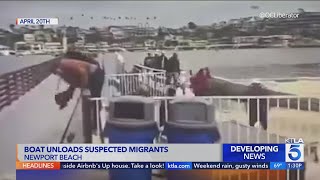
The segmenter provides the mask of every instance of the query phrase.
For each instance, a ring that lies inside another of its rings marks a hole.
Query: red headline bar
[[[59,170],[60,168],[60,162],[16,162],[16,169],[23,170],[23,169],[28,170]]]

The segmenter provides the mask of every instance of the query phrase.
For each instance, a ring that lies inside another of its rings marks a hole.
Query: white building
[[[233,42],[238,44],[241,43],[257,43],[261,37],[262,36],[237,36],[239,37],[234,37],[233,40]]]
[[[158,29],[152,27],[132,26],[110,26],[109,29],[110,33],[112,33],[114,39],[125,39],[131,37],[154,37],[158,35]]]
[[[53,53],[53,54],[57,53],[61,53],[65,50],[64,49],[61,43],[59,42],[46,42],[48,43],[44,43],[44,52],[49,54]]]
[[[32,43],[35,42],[36,38],[35,40],[35,35],[31,34],[24,34],[24,41],[28,43]],[[22,44],[24,43],[19,43]]]
[[[232,25],[234,27],[239,27],[237,28],[241,27],[243,21],[240,19],[231,19],[228,21],[228,25]]]

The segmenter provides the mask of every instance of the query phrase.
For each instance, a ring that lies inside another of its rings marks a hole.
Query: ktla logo
[[[304,162],[304,144],[286,144],[286,162]]]

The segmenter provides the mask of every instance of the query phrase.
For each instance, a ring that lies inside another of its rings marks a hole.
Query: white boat
[[[43,54],[46,52],[43,49],[43,43],[41,42],[31,42],[33,43],[25,42],[16,42],[14,45],[15,53],[16,51],[16,56],[21,56],[35,54],[33,55],[39,54]]]
[[[110,47],[106,42],[102,42],[98,44],[90,43],[83,45],[84,50],[88,52],[98,53],[100,52],[104,53],[102,52],[108,52],[108,50]]]
[[[7,46],[0,45],[0,56],[7,56],[15,54],[15,52],[11,50],[9,50],[11,49]]]
[[[19,57],[27,55],[32,55],[33,53],[31,51],[27,50],[19,50],[17,51],[16,52],[16,56]]]
[[[128,51],[124,48],[118,47],[110,47],[112,48],[108,48],[108,52],[125,52]]]

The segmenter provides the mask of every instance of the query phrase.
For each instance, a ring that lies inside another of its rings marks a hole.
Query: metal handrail
[[[157,72],[155,71],[162,72],[166,72],[166,70],[153,68],[145,66],[138,64],[133,65],[136,67],[137,67],[151,71],[155,72],[153,71]]]
[[[129,95],[135,94],[143,88],[149,88],[148,93],[145,94],[148,96],[165,96],[166,80],[166,74],[165,70],[150,68],[145,66],[139,65],[134,66],[140,68],[137,73],[112,74],[105,75],[107,84],[108,92],[108,96]]]
[[[274,132],[270,131],[270,124],[266,130],[250,125],[251,118],[250,115],[251,108],[255,108],[256,114],[256,120],[259,125],[262,121],[260,118],[260,99],[266,99],[268,113],[265,115],[268,122],[272,117],[269,116],[270,111],[269,107],[271,106],[270,99],[277,99],[277,107],[279,107],[280,103],[279,101],[283,99],[289,104],[286,108],[291,110],[290,101],[294,98],[299,99],[295,102],[299,103],[302,98],[308,99],[308,105],[311,101],[311,99],[318,98],[318,109],[316,112],[320,112],[320,95],[311,96],[291,95],[285,95],[281,96],[277,96],[201,96],[191,97],[189,98],[207,99],[216,100],[211,102],[215,104],[217,119],[216,119],[218,127],[223,129],[224,133],[224,142],[227,143],[285,143],[281,141],[286,137],[292,137],[285,133],[281,133],[280,122],[274,121],[276,124]],[[306,137],[305,142],[305,147],[306,155],[310,157],[312,150],[312,146],[315,141],[314,137],[309,137],[310,133],[314,133],[314,130],[308,128],[300,132]],[[164,121],[168,122],[168,107],[169,101],[178,98],[184,98],[182,97],[172,97],[167,96],[165,97],[149,97],[162,102],[164,101],[165,110],[164,115]],[[240,116],[233,119],[232,116],[228,116],[227,109],[236,111],[235,113],[239,112],[245,116]],[[287,170],[287,174],[293,175],[296,173],[296,178],[299,179],[299,175],[303,171],[297,171]],[[102,97],[98,98],[89,99],[96,102],[109,99],[106,97]],[[250,100],[256,100],[256,108],[250,104]],[[232,100],[239,109],[228,105]],[[280,173],[276,173],[277,180],[280,180]],[[156,120],[160,125],[161,117]],[[312,109],[310,104],[307,110],[311,111]],[[312,128],[314,124],[310,124],[306,126]],[[298,104],[296,110],[301,110]],[[291,179],[288,175],[286,179],[291,180]],[[246,106],[247,110],[242,109]],[[241,101],[243,98],[246,102]],[[260,172],[258,172],[257,177],[259,176]],[[250,176],[250,172],[248,172],[248,176]]]
[[[313,95],[315,96],[307,95],[275,95],[277,96],[271,95],[263,95],[259,96],[195,96],[191,98],[211,99],[283,99],[300,98],[319,98],[320,100],[320,95]],[[159,97],[152,97],[155,99],[160,100],[164,100],[168,99],[169,100],[179,98],[190,98],[188,97],[184,97],[166,96],[163,96]],[[107,100],[107,97],[96,97],[94,98],[89,98],[92,100]]]
[[[125,76],[136,75],[140,74],[145,75],[161,75],[164,73],[162,72],[141,72],[137,73],[130,73],[116,74],[107,74],[104,76],[109,77],[118,77]]]

